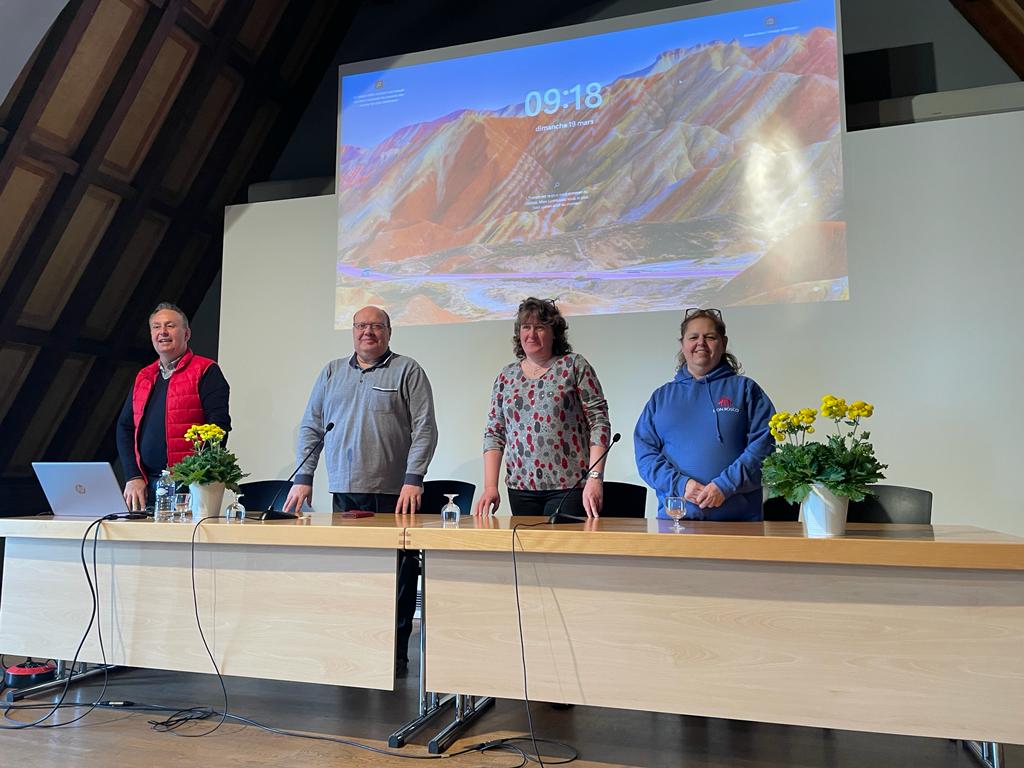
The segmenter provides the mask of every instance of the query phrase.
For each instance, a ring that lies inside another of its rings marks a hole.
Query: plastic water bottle
[[[169,519],[173,514],[176,485],[169,470],[164,469],[156,483],[155,493],[154,520]]]

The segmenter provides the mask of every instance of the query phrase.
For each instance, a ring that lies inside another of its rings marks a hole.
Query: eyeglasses
[[[557,298],[547,298],[529,297],[521,302],[518,309],[521,311],[529,305],[534,304],[540,304],[557,311],[557,307],[556,304]]]
[[[380,332],[386,329],[388,326],[382,323],[357,322],[353,324],[353,330],[361,332],[367,330],[371,330],[375,332]]]
[[[684,320],[687,320],[695,316],[709,315],[721,321],[722,319],[721,311],[716,308],[702,308],[694,307],[686,310],[684,316]]]

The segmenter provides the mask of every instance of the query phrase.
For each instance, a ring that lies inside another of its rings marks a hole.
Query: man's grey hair
[[[189,319],[182,309],[176,305],[170,302],[161,302],[154,308],[149,317],[150,321],[154,315],[161,311],[166,310],[173,311],[180,315],[185,330],[189,328]]]

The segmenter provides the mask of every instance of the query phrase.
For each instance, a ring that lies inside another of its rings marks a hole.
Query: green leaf
[[[237,461],[237,457],[218,442],[211,441],[202,445],[191,454],[185,457],[171,468],[171,477],[177,482],[187,484],[206,484],[218,482],[224,482],[226,487],[234,491],[238,491],[238,482],[249,475],[242,472]]]
[[[821,483],[838,495],[859,501],[870,492],[869,486],[884,478],[883,470],[887,469],[887,465],[881,464],[874,455],[874,448],[867,440],[869,435],[865,432],[858,436],[829,435],[825,443],[807,442],[801,445],[785,444],[778,446],[776,452],[765,459],[762,468],[762,481],[768,490],[769,497],[782,496],[792,503],[801,502],[807,497],[812,484]]]

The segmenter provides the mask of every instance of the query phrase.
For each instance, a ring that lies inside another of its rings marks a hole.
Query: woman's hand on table
[[[496,513],[500,505],[500,496],[497,487],[485,487],[474,509],[474,516],[488,515]]]
[[[603,506],[603,480],[596,478],[588,478],[583,489],[582,498],[584,509],[588,518],[595,518],[599,517]]]

